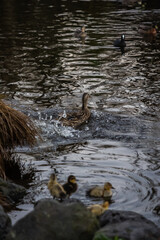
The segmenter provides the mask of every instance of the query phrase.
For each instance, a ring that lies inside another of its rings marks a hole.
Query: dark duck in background
[[[151,26],[141,25],[139,27],[139,31],[138,29],[139,33],[146,35],[150,35],[155,36],[157,35],[158,27],[154,22]]]
[[[81,38],[85,38],[86,37],[85,26],[81,26],[83,27],[80,29],[78,29],[76,30],[74,35],[76,36],[74,37]]]
[[[116,39],[114,42],[114,46],[120,48],[122,53],[123,54],[124,54],[126,45],[125,39],[125,35],[123,35],[125,34],[121,35],[121,39]]]

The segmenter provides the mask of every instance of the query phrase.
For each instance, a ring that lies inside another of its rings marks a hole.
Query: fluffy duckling
[[[56,175],[54,173],[52,174],[51,174],[48,184],[48,188],[50,192],[53,197],[53,198],[57,198],[62,200],[62,199],[66,197],[66,193],[64,189],[61,184],[60,185],[57,181]]]
[[[86,37],[85,26],[81,26],[83,27],[81,29],[77,29],[75,32],[75,37],[80,38],[85,38]]]
[[[111,183],[107,182],[103,185],[105,186],[96,186],[91,189],[87,191],[87,195],[89,195],[91,197],[96,197],[111,198],[112,196],[112,190],[110,189],[114,189],[114,188]]]
[[[82,97],[82,109],[77,112],[70,113],[68,114],[64,117],[63,116],[59,118],[59,122],[60,120],[64,126],[68,126],[75,127],[75,128],[81,125],[87,121],[90,117],[91,113],[87,106],[88,102],[88,98],[90,97],[88,93],[84,93]]]
[[[121,35],[121,39],[117,39],[114,41],[114,45],[115,47],[124,48],[126,47],[125,39],[125,35],[123,35],[125,34]]]
[[[74,175],[70,175],[68,178],[67,183],[64,184],[63,187],[65,191],[69,198],[71,195],[72,194],[77,190],[78,186],[76,182],[76,177]]]
[[[91,205],[87,207],[95,216],[99,216],[103,214],[108,208],[109,207],[109,203],[110,202],[106,201],[102,204],[97,204]]]

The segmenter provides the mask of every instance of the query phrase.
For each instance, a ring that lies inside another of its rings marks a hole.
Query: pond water
[[[2,0],[0,5],[0,91],[4,94],[7,101],[14,107],[32,117],[41,132],[42,140],[32,149],[27,147],[15,149],[27,167],[31,163],[35,172],[35,177],[29,186],[27,195],[10,214],[13,223],[33,209],[34,202],[45,197],[51,197],[46,184],[51,173],[56,171],[58,179],[62,184],[71,173],[77,177],[79,188],[73,196],[88,205],[103,200],[87,198],[85,192],[91,186],[109,181],[115,188],[110,209],[131,210],[140,213],[157,224],[160,224],[160,217],[153,212],[154,207],[160,203],[160,104],[160,35],[153,37],[141,35],[138,30],[140,24],[147,26],[155,22],[160,28],[160,4],[155,1],[149,4],[128,7],[115,0],[109,1],[47,0],[17,1],[19,0],[7,1]],[[76,130],[59,125],[55,120],[57,116],[65,110],[70,110],[81,106],[81,97],[84,92],[88,92],[91,96],[89,104],[92,113],[90,121]],[[115,39],[119,38],[124,33],[127,45],[124,53],[112,45]],[[75,30],[84,25],[86,26],[87,38],[78,40],[74,35]]]

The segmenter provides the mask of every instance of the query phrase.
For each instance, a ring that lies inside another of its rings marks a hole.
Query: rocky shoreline
[[[51,239],[58,240],[72,240],[70,239],[79,240],[104,240],[113,239],[116,235],[119,239],[128,240],[160,240],[160,229],[152,222],[141,215],[130,211],[107,210],[100,218],[97,218],[91,214],[91,212],[87,210],[85,205],[81,202],[75,199],[67,200],[61,203],[52,199],[42,199],[37,203],[32,211],[20,220],[13,226],[11,225],[11,221],[7,214],[4,211],[2,207],[0,207],[0,240],[47,240]]]

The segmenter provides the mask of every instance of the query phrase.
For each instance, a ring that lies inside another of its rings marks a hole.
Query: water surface
[[[110,209],[131,210],[141,213],[156,224],[160,223],[159,216],[153,213],[153,208],[159,203],[160,195],[160,124],[159,120],[160,88],[159,80],[160,72],[160,38],[158,33],[156,38],[143,36],[138,32],[139,24],[148,25],[155,21],[160,27],[160,6],[153,1],[151,5],[131,7],[123,6],[119,1],[58,1],[46,0],[20,1],[0,1],[0,92],[6,95],[6,100],[16,108],[27,113],[41,130],[43,141],[39,142],[32,150],[27,147],[15,149],[27,166],[31,162],[35,170],[35,178],[30,184],[27,195],[18,206],[19,210],[15,210],[10,213],[13,223],[33,209],[34,202],[45,197],[50,197],[46,184],[51,173],[56,170],[59,182],[64,182],[69,174],[75,174],[78,180],[79,190],[72,196],[80,199],[87,205],[102,200],[89,198],[84,194],[88,188],[96,184],[102,184],[106,181],[110,181],[115,188]],[[83,92],[87,92],[92,96],[88,103],[92,113],[90,121],[85,125],[76,130],[62,126],[55,121],[58,115],[64,110],[70,110],[81,105],[81,99]],[[114,39],[120,38],[121,34],[125,34],[127,47],[124,54],[118,49],[113,46]],[[75,38],[74,31],[82,25],[86,25],[87,37],[82,40]]]

